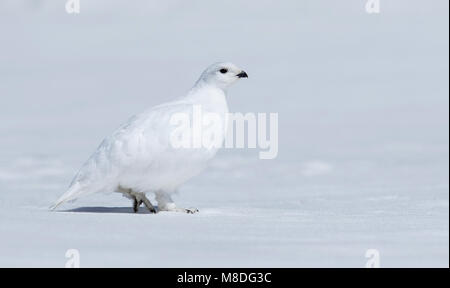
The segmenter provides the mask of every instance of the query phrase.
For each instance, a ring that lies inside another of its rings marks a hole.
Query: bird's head
[[[248,78],[247,73],[233,64],[228,62],[217,63],[213,64],[206,69],[202,74],[200,78],[197,82],[197,84],[203,84],[215,86],[225,90],[227,88],[241,78]]]

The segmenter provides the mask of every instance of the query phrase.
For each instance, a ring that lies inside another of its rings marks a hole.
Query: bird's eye
[[[223,74],[227,73],[229,71],[227,69],[223,68],[219,70],[221,71],[220,72]]]

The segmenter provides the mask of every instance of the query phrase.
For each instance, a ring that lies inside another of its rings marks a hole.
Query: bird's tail
[[[50,210],[54,210],[61,205],[69,201],[74,200],[75,200],[80,193],[81,188],[79,183],[77,182],[75,182],[73,186],[72,184],[67,191],[52,205],[49,208]]]
[[[53,210],[52,211],[56,209],[58,207],[66,201],[62,200],[59,199],[49,207],[49,210]]]

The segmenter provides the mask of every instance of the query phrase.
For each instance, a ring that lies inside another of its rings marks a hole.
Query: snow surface
[[[165,1],[164,5],[151,1],[81,1],[81,15],[67,15],[64,10],[64,1],[30,1],[2,0],[0,4],[0,226],[0,267],[65,267],[67,249],[79,249],[81,267],[116,266],[185,267],[364,267],[366,249],[379,249],[381,267],[449,266],[449,180],[448,1],[381,1],[381,15],[370,15],[364,12],[364,1],[283,1],[275,5],[270,1],[191,1]],[[232,61],[245,69],[251,78],[238,84],[229,91],[230,110],[241,112],[279,112],[279,156],[274,160],[258,160],[258,150],[223,150],[204,175],[188,182],[174,199],[180,206],[200,208],[200,213],[193,215],[164,212],[156,215],[131,213],[131,202],[119,195],[94,195],[62,207],[64,211],[50,212],[46,208],[64,192],[76,171],[105,136],[135,112],[184,94],[208,64],[224,60]],[[168,85],[169,79],[180,85]]]

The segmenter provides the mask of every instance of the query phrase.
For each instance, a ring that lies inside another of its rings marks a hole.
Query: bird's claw
[[[188,214],[193,214],[198,212],[200,211],[196,208],[189,208],[185,209],[185,212]]]

